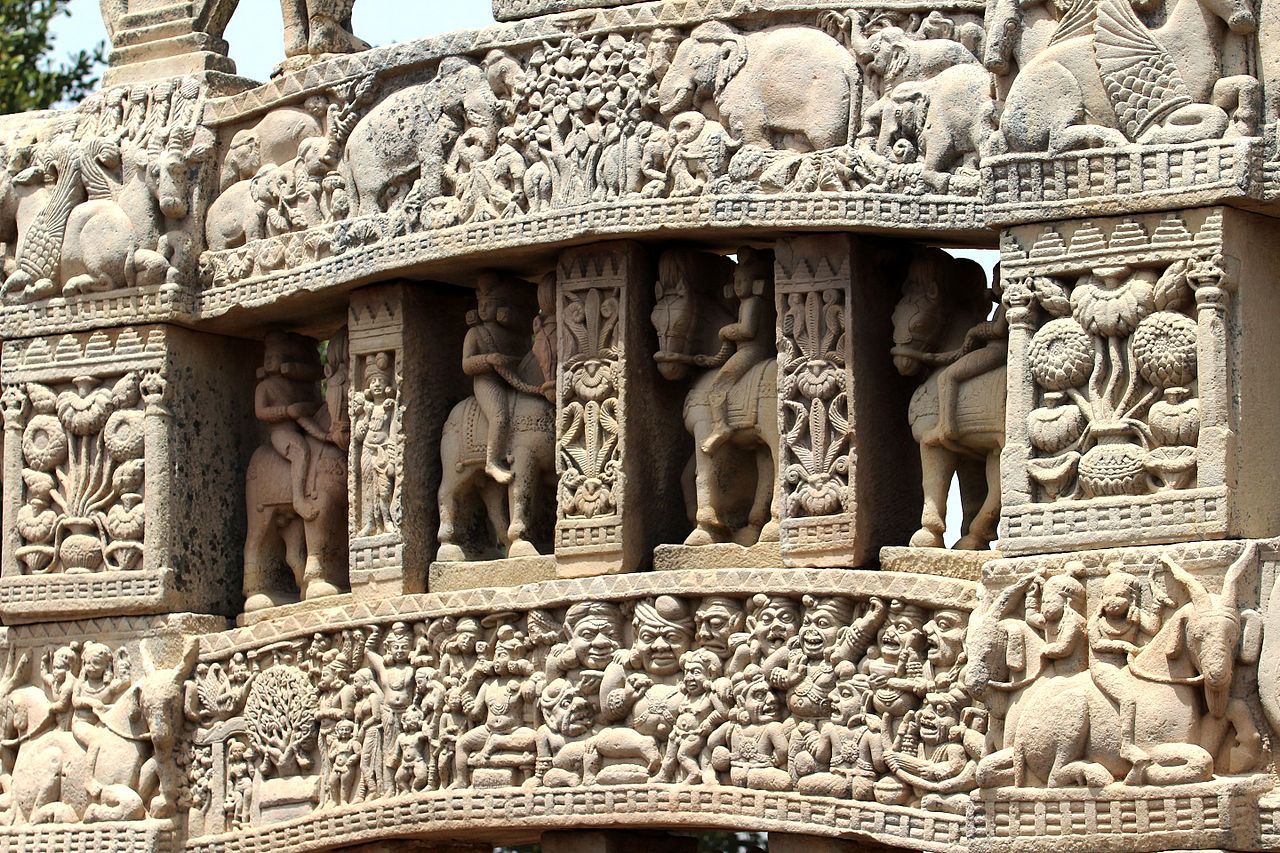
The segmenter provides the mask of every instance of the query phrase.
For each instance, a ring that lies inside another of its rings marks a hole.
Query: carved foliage
[[[20,407],[28,413],[20,436],[24,466],[22,477],[26,501],[17,514],[17,530],[23,542],[15,554],[25,574],[140,569],[142,564],[145,521],[144,492],[144,426],[143,385],[160,381],[159,377],[130,372],[111,381],[84,376],[66,385],[53,387],[32,382],[6,391],[6,404],[15,416]]]

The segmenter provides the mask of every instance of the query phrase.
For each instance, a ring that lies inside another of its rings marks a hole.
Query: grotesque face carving
[[[713,682],[721,675],[720,659],[707,649],[699,649],[684,653],[680,659],[683,671],[681,683],[682,691],[686,697],[699,697],[711,692]]]
[[[665,675],[673,673],[679,669],[681,656],[690,648],[693,637],[693,625],[685,605],[677,598],[670,596],[660,596],[652,600],[637,602],[634,620],[635,639],[634,649],[645,672],[651,675]]]
[[[821,658],[835,645],[841,628],[848,627],[852,618],[852,606],[849,601],[837,598],[825,598],[804,596],[804,611],[798,635],[801,649],[807,657],[815,659]]]
[[[917,720],[921,741],[928,746],[937,746],[951,739],[951,734],[958,722],[952,699],[948,694],[929,693],[917,715]]]
[[[944,670],[953,667],[957,662],[962,651],[967,621],[965,612],[956,609],[944,608],[935,612],[932,619],[924,625],[924,631],[927,643],[927,653],[928,661],[935,670]]]
[[[797,634],[801,619],[800,608],[797,602],[784,596],[768,596],[760,594],[752,599],[750,615],[748,619],[748,630],[765,657],[785,645],[787,641]]]
[[[729,656],[731,635],[742,632],[745,628],[746,616],[741,604],[736,600],[722,596],[710,596],[703,599],[695,614],[696,635],[700,647],[711,651],[723,660]]]
[[[866,695],[865,689],[858,683],[856,669],[852,663],[843,662],[837,669],[838,682],[829,695],[832,722],[841,726],[848,726],[855,722],[855,718],[862,714]]]
[[[753,677],[749,678],[739,692],[739,701],[747,722],[751,724],[760,724],[776,722],[781,718],[782,704],[777,694],[770,686],[762,673],[756,673]]]
[[[917,606],[894,600],[890,605],[890,613],[879,633],[878,642],[882,657],[887,662],[896,663],[906,651],[918,645],[925,619],[923,610]]]
[[[622,616],[616,605],[608,603],[590,602],[572,606],[566,615],[565,624],[569,634],[569,644],[583,669],[602,670],[609,665],[622,643]]]
[[[538,701],[547,727],[563,736],[573,738],[588,734],[594,723],[592,704],[581,693],[578,688],[565,679],[557,679],[546,685]]]

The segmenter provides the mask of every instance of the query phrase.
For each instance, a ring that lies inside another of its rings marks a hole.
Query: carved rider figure
[[[277,331],[269,332],[264,341],[264,361],[255,395],[255,411],[258,418],[270,426],[269,436],[272,447],[290,462],[294,505],[300,514],[313,495],[307,484],[311,466],[311,454],[302,420],[311,418],[320,408],[317,383],[321,377],[321,369],[317,353],[302,351],[308,346],[306,338]]]
[[[520,321],[512,307],[512,287],[494,274],[483,274],[477,283],[478,309],[467,317],[471,326],[464,340],[463,371],[472,378],[475,398],[488,424],[485,473],[500,485],[510,483],[512,476],[508,455],[511,410],[518,388],[525,386],[516,373],[529,348],[528,327]]]
[[[774,330],[774,302],[772,293],[773,263],[770,255],[744,247],[739,252],[733,282],[726,295],[737,307],[736,320],[720,329],[719,335],[723,342],[722,353],[730,353],[713,380],[709,396],[712,430],[703,442],[702,451],[713,454],[730,436],[728,397],[735,385],[757,364],[775,357]]]

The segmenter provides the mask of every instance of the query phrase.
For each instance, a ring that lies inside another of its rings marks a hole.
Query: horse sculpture
[[[455,405],[445,423],[441,439],[442,479],[439,494],[440,517],[438,561],[456,561],[484,558],[464,547],[466,507],[474,495],[480,499],[504,557],[531,557],[540,553],[533,541],[540,526],[537,519],[540,497],[554,494],[555,474],[554,413],[550,402],[543,395],[543,381],[538,363],[532,353],[519,364],[518,375],[509,377],[519,385],[510,395],[511,414],[507,439],[512,477],[506,485],[500,484],[485,473],[487,421],[474,395]]]
[[[779,539],[776,479],[779,433],[777,414],[777,361],[773,356],[756,362],[728,388],[721,374],[733,353],[732,335],[722,332],[740,325],[722,293],[733,272],[731,261],[708,253],[677,249],[662,255],[652,322],[658,335],[659,348],[655,356],[661,375],[674,382],[688,378],[692,368],[708,368],[694,380],[684,403],[684,422],[694,441],[694,495],[690,514],[697,524],[684,543],[688,546],[730,541],[745,546]],[[759,297],[768,308],[758,325],[767,328],[765,340],[772,346],[772,258],[760,253],[749,263],[743,249],[737,273],[768,275],[767,296]],[[742,470],[744,452],[754,461],[755,480],[748,503],[744,503],[735,472]],[[729,438],[715,446],[707,446],[714,429],[713,405],[721,406]]]
[[[988,769],[999,766],[1010,769],[1013,785],[1102,786],[1119,780],[1128,785],[1169,785],[1207,781],[1216,772],[1245,773],[1258,763],[1261,739],[1245,699],[1232,693],[1236,662],[1256,664],[1261,646],[1261,615],[1239,607],[1239,585],[1244,572],[1256,562],[1256,546],[1250,544],[1226,572],[1220,594],[1215,594],[1166,556],[1163,564],[1187,592],[1188,601],[1180,606],[1166,595],[1160,595],[1164,608],[1174,608],[1150,641],[1128,657],[1128,664],[1111,683],[1123,685],[1117,702],[1103,693],[1095,679],[1096,655],[1087,671],[1074,674],[1049,688],[1027,691],[1015,730],[1006,736],[1012,747],[984,757],[979,774],[999,778]]]
[[[996,324],[985,323],[992,304],[983,272],[973,261],[956,259],[935,248],[919,252],[911,263],[900,300],[893,313],[894,363],[901,374],[911,376],[926,371],[926,378],[910,399],[909,417],[913,436],[920,445],[924,498],[920,529],[910,539],[913,547],[942,547],[948,496],[953,476],[958,476],[963,507],[962,536],[955,548],[973,550],[985,548],[995,536],[1000,506],[999,456],[1004,443],[1005,399],[1005,351]]]

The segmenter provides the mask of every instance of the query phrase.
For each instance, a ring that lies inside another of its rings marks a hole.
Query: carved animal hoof
[[[750,547],[760,541],[760,528],[753,525],[748,525],[736,531],[733,537],[733,541],[737,544],[743,547]]]
[[[700,527],[694,529],[685,540],[684,544],[688,546],[699,546],[711,544],[715,542],[715,538],[707,531]]]
[[[963,537],[955,544],[954,549],[958,550],[973,551],[984,550],[989,546],[990,542],[982,537],[970,534]]]
[[[436,560],[442,562],[455,562],[466,560],[466,555],[462,548],[455,544],[451,543],[442,543],[438,550]]]
[[[508,557],[530,557],[539,556],[539,552],[533,544],[527,540],[523,539],[513,540],[508,550]]]
[[[780,541],[780,526],[776,520],[770,520],[761,530],[758,539],[759,542],[776,542]]]
[[[940,548],[944,546],[943,536],[939,533],[935,533],[925,528],[921,528],[910,539],[909,544],[911,547],[922,548]]]
[[[342,590],[335,585],[327,581],[321,580],[314,580],[307,583],[303,599],[308,600],[335,595],[339,594]]]
[[[244,608],[246,613],[277,606],[282,602],[277,600],[271,595],[267,593],[257,593],[247,597]]]

